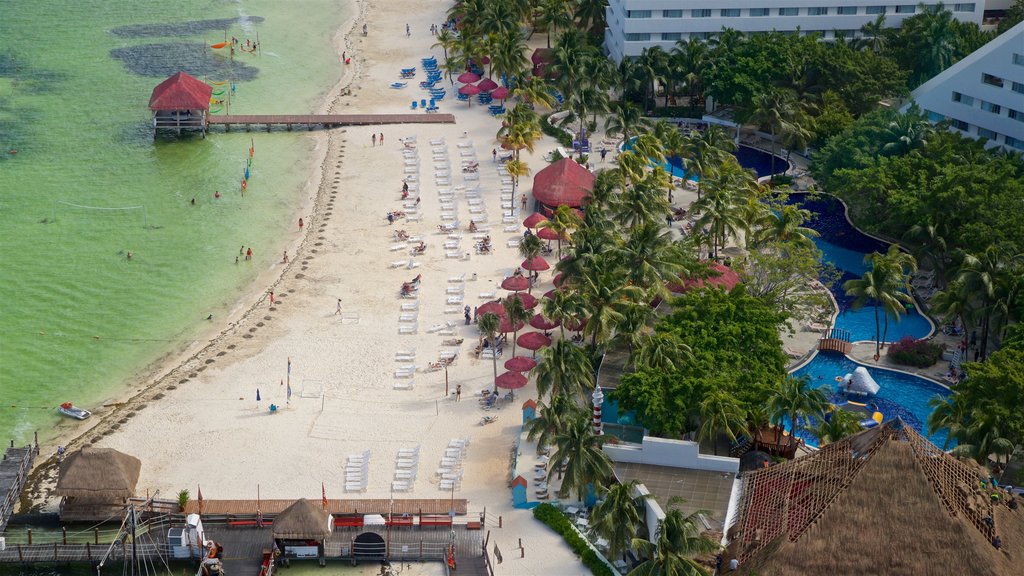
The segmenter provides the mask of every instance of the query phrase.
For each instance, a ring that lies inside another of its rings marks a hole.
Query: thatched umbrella
[[[61,464],[56,489],[57,494],[82,501],[97,502],[112,502],[121,501],[134,496],[141,469],[141,463],[139,459],[110,448],[83,448],[66,457]]]
[[[273,526],[273,539],[312,540],[322,541],[327,539],[332,532],[333,519],[329,513],[316,503],[306,499],[300,499],[287,508],[274,519]]]

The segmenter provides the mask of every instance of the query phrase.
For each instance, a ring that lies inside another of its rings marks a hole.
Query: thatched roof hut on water
[[[988,475],[975,463],[959,461],[936,447],[899,419],[826,446],[812,455],[748,474],[744,479],[743,496],[735,525],[730,530],[731,543],[723,557],[740,559],[739,574],[803,576],[827,574],[1019,576],[1024,560],[1024,507],[1010,509],[1006,492],[981,483]]]
[[[107,518],[111,509],[123,507],[127,499],[134,496],[141,469],[141,463],[139,459],[110,448],[83,448],[68,455],[60,465],[56,489],[56,493],[64,498],[61,507],[61,517],[65,520],[89,519],[94,515],[103,515],[99,518]]]

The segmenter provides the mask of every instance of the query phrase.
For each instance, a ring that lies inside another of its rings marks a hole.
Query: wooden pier
[[[18,501],[27,476],[31,469],[34,458],[39,452],[38,444],[29,445],[22,448],[15,448],[12,440],[10,446],[6,451],[0,464],[0,494],[4,495],[0,505],[0,534],[3,533]]]
[[[395,124],[455,124],[455,117],[451,114],[421,114],[359,114],[321,115],[317,114],[301,115],[212,115],[207,117],[208,129],[220,125],[227,131],[239,126],[248,131],[253,127],[261,127],[269,131],[275,126],[284,128],[289,131],[296,127],[312,130],[316,128],[331,128],[347,126],[361,126]]]

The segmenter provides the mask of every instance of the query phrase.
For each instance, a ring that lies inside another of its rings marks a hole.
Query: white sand
[[[463,326],[462,313],[445,314],[448,277],[477,274],[477,280],[464,282],[466,305],[481,304],[480,292],[504,293],[496,284],[522,260],[505,242],[522,234],[502,231],[498,173],[490,158],[498,123],[476,102],[470,109],[451,95],[441,102],[441,112],[457,113],[457,125],[358,127],[316,134],[325,153],[322,189],[308,191],[317,208],[306,217],[306,238],[289,250],[291,261],[276,284],[256,290],[273,289],[280,304],[272,308],[265,299],[249,298],[240,308],[258,300],[257,307],[197,357],[174,369],[159,384],[165,396],[147,405],[96,444],[138,456],[143,462],[139,487],[171,499],[181,489],[201,486],[205,499],[255,498],[258,484],[262,498],[319,498],[322,481],[329,497],[388,497],[398,448],[421,446],[420,469],[412,491],[397,497],[446,498],[452,494],[438,489],[435,471],[451,438],[471,437],[463,484],[454,497],[468,499],[471,512],[487,509],[492,541],[500,546],[506,561],[495,570],[500,574],[587,574],[561,539],[533,519],[530,512],[513,510],[508,485],[511,450],[521,425],[520,402],[536,395],[533,384],[520,391],[513,406],[500,411],[498,424],[480,426],[481,411],[471,394],[492,384],[492,364],[470,356],[479,335],[474,327]],[[339,113],[402,113],[427,94],[416,86],[424,76],[422,69],[404,90],[389,89],[402,67],[420,66],[420,58],[432,53],[429,24],[440,21],[448,3],[391,0],[364,7],[369,36],[361,37],[362,19],[346,47],[339,32],[337,51],[353,55],[354,93],[324,107]],[[480,185],[496,253],[478,256],[466,227],[471,217],[465,194],[457,193],[462,253],[473,253],[468,262],[446,258],[442,246],[447,237],[437,233],[441,209],[435,184],[430,139],[445,138],[452,171],[452,186],[466,184],[459,172],[460,143],[473,142],[480,165]],[[404,160],[399,138],[417,138],[422,221],[387,224],[385,212],[399,209]],[[466,339],[450,372],[451,390],[462,384],[463,402],[444,397],[444,371],[423,372],[429,361],[435,361],[446,336],[428,333],[428,327],[448,321],[455,322],[455,336]],[[417,335],[399,335],[400,304],[413,302],[398,298],[400,284],[421,273]],[[360,495],[344,492],[345,456],[371,449],[368,490]],[[389,251],[394,229],[422,236],[429,247],[423,257]],[[395,351],[416,349],[414,389],[397,389]],[[555,146],[548,140],[538,143],[536,155],[522,155],[534,171],[546,166],[540,155]],[[388,268],[394,260],[414,260],[421,265],[414,270]],[[286,403],[287,358],[291,358],[291,404]],[[370,134],[384,132],[386,145],[370,147]],[[345,315],[335,315],[336,299],[341,298]],[[273,416],[266,410],[271,402],[283,407]],[[520,537],[525,547],[525,559],[517,558]],[[405,38],[406,20],[413,26],[412,38]],[[180,383],[191,371],[204,367],[197,376]],[[490,522],[502,514],[504,529]],[[109,421],[85,438],[93,440]],[[320,173],[311,182],[319,187]],[[527,191],[532,178],[523,179]]]

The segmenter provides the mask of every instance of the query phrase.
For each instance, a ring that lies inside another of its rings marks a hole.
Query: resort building
[[[1010,151],[1024,151],[1024,23],[1019,23],[922,85],[912,92],[911,99],[935,122],[946,120],[952,129],[974,138],[986,138],[988,146],[1001,146]]]
[[[859,35],[861,27],[884,15],[887,27],[899,27],[903,20],[922,10],[917,2],[907,0],[896,4],[875,0],[781,0],[771,3],[747,0],[609,0],[606,12],[605,48],[617,63],[625,57],[637,57],[645,48],[657,46],[670,51],[678,40],[707,39],[727,27],[745,33],[785,32],[820,33],[826,39],[851,38]],[[958,20],[981,24],[986,5],[984,1],[974,2],[951,2],[945,5]],[[930,7],[938,2],[927,2]]]

